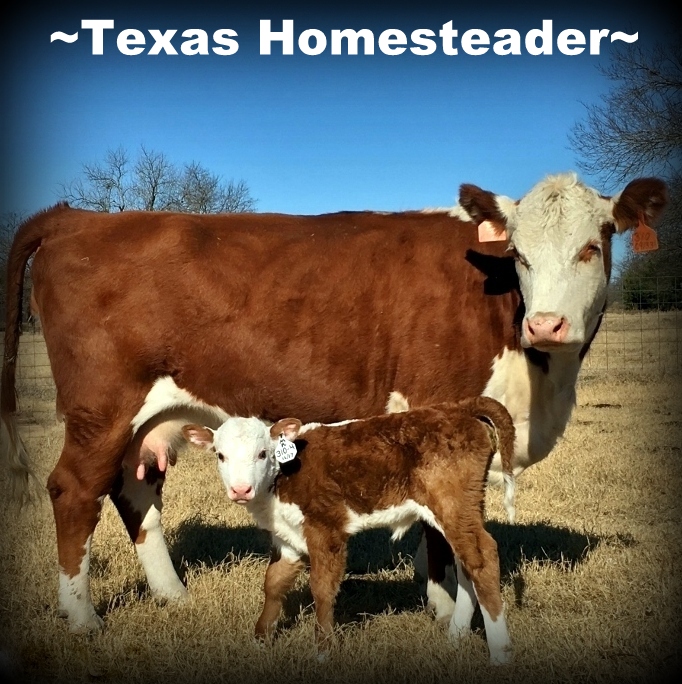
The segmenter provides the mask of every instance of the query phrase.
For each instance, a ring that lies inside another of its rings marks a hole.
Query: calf
[[[500,574],[496,543],[484,527],[485,484],[493,456],[499,449],[505,480],[505,506],[511,519],[514,487],[512,465],[514,426],[507,409],[493,398],[476,398],[331,425],[303,424],[295,418],[282,419],[270,427],[257,418],[230,417],[216,431],[195,424],[182,428],[188,441],[217,453],[219,469],[230,499],[246,506],[259,526],[272,532],[273,554],[265,579],[265,605],[256,625],[256,636],[263,639],[274,632],[284,597],[303,566],[302,556],[310,557],[310,584],[316,611],[316,643],[323,652],[328,647],[333,628],[333,606],[345,569],[347,541],[352,534],[369,528],[391,527],[397,540],[417,521],[421,520],[442,533],[456,556],[459,591],[449,630],[455,640],[468,632],[477,599],[481,606],[492,664],[503,664],[509,661],[511,652],[500,590]]]

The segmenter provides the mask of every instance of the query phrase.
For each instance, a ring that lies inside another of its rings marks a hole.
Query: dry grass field
[[[328,662],[319,664],[314,656],[312,600],[304,573],[287,601],[282,629],[272,644],[259,649],[250,637],[260,608],[268,550],[268,538],[254,527],[244,510],[227,501],[213,460],[195,449],[186,450],[169,474],[165,491],[164,525],[171,553],[191,596],[184,605],[159,606],[150,598],[132,546],[111,503],[107,501],[95,536],[91,571],[94,602],[105,621],[105,632],[93,637],[72,636],[56,613],[57,567],[54,525],[47,495],[37,506],[19,512],[0,494],[0,666],[25,682],[142,682],[383,682],[663,682],[682,671],[682,527],[682,419],[679,377],[673,374],[595,373],[587,366],[578,386],[578,404],[567,432],[550,457],[518,478],[517,524],[506,523],[499,490],[490,490],[488,502],[489,529],[498,542],[509,628],[514,647],[514,664],[501,668],[489,667],[480,612],[474,617],[475,633],[457,649],[448,641],[446,630],[424,612],[422,595],[413,578],[412,558],[420,536],[415,528],[401,542],[391,543],[387,531],[367,533],[353,539],[347,573],[337,602],[338,641]],[[23,429],[41,481],[45,481],[59,454],[64,429],[50,421],[54,395],[48,378],[24,378],[19,395],[40,417],[26,420]],[[6,491],[5,473],[0,467],[0,491]]]

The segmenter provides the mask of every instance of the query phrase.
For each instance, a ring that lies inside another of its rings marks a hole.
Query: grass
[[[513,665],[496,669],[489,667],[480,612],[474,617],[475,633],[456,651],[443,628],[424,611],[421,592],[413,577],[412,558],[419,540],[417,528],[396,544],[383,529],[353,538],[346,577],[337,602],[338,642],[329,661],[320,665],[312,655],[313,612],[305,573],[287,600],[282,629],[272,644],[260,649],[251,640],[261,603],[268,548],[267,536],[255,528],[244,510],[228,502],[212,458],[188,448],[169,474],[165,492],[164,524],[171,554],[190,592],[189,602],[159,607],[150,597],[132,547],[111,503],[107,501],[95,536],[91,571],[93,598],[107,628],[95,637],[73,637],[56,613],[57,567],[54,526],[49,499],[19,513],[4,498],[0,503],[0,580],[0,667],[11,668],[26,682],[280,682],[551,682],[662,682],[680,671],[682,587],[680,581],[682,502],[682,401],[675,375],[620,374],[609,376],[585,373],[578,386],[578,404],[565,436],[547,459],[518,478],[517,524],[507,524],[499,490],[488,492],[488,527],[499,544],[503,591],[514,652]],[[63,427],[48,422],[38,432],[23,428],[42,483],[60,455]],[[37,400],[49,405],[49,387],[36,392]],[[0,491],[6,491],[5,472],[1,472]]]

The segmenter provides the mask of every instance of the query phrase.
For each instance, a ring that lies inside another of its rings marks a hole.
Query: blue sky
[[[562,55],[555,46],[558,33],[565,29],[638,32],[640,46],[671,40],[675,26],[655,3],[573,3],[559,7],[548,3],[392,3],[391,9],[343,4],[311,8],[298,3],[270,3],[254,1],[245,10],[240,3],[165,5],[92,2],[37,10],[30,5],[15,11],[8,21],[1,50],[5,99],[0,152],[2,163],[0,210],[29,214],[57,201],[60,184],[76,178],[83,163],[102,159],[107,149],[123,146],[133,153],[143,144],[180,164],[196,160],[225,179],[245,179],[258,203],[258,210],[309,214],[348,209],[401,210],[454,203],[459,184],[467,182],[517,198],[545,175],[577,168],[577,160],[567,141],[570,128],[611,87],[596,66],[607,64],[615,44],[603,39],[600,55]],[[373,29],[376,39],[383,30],[439,29],[451,19],[459,34],[476,27],[493,35],[497,29],[512,28],[523,34],[549,20],[553,21],[554,55],[520,56],[480,55],[444,55],[440,47],[431,55],[374,55],[307,55],[283,56],[277,47],[270,56],[259,54],[259,19],[271,19],[276,30],[284,19],[293,19],[295,36],[314,27],[329,36],[332,29]],[[178,29],[172,43],[179,52],[182,30],[232,28],[240,49],[232,56],[147,55],[125,56],[117,50],[116,35],[128,27],[141,30],[153,45],[148,29]],[[81,29],[81,19],[114,19],[115,29],[105,32],[103,55],[91,55],[90,33]],[[74,44],[49,41],[52,31],[80,32]],[[609,191],[595,178],[582,176],[594,186]],[[623,241],[616,244],[616,257],[623,255]]]

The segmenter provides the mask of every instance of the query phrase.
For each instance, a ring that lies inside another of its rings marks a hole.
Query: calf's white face
[[[188,425],[183,428],[183,434],[188,441],[207,450],[215,451],[218,459],[218,469],[230,499],[240,504],[245,504],[266,493],[274,481],[279,469],[275,454],[278,436],[282,433],[293,442],[301,426],[300,420],[292,419],[282,420],[270,427],[257,418],[230,417],[216,430],[196,425]]]
[[[506,232],[509,240],[509,250],[515,258],[519,284],[525,307],[525,314],[521,331],[521,345],[547,351],[579,351],[595,332],[606,301],[606,292],[611,270],[610,245],[612,233],[634,228],[641,221],[651,226],[656,222],[667,200],[665,185],[657,179],[639,179],[630,183],[621,194],[613,198],[605,198],[579,181],[574,173],[546,177],[518,202],[466,185],[461,187],[460,202],[477,224],[487,220]]]

